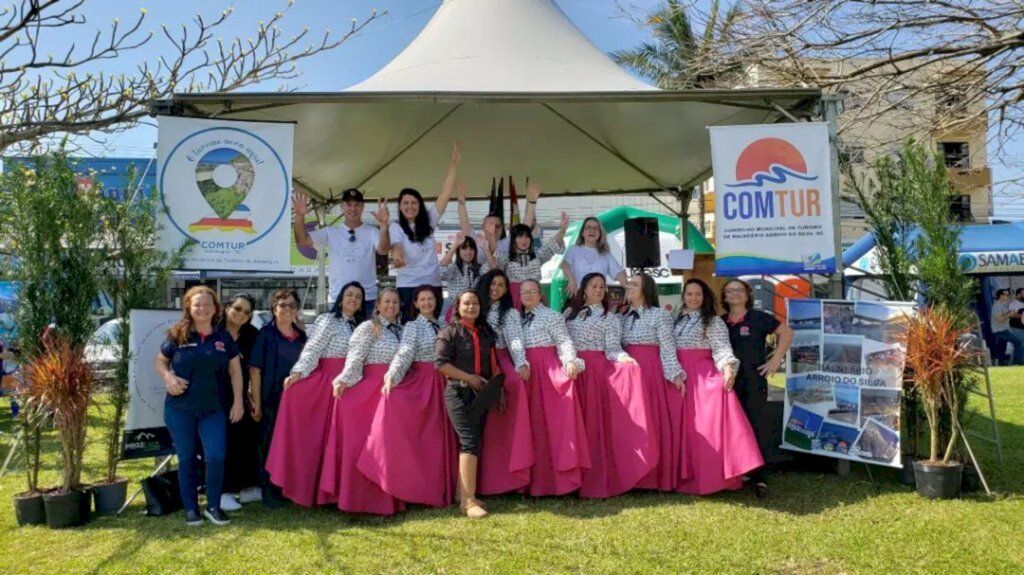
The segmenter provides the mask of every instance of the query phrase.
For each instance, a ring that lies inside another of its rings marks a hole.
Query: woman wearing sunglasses
[[[246,404],[242,420],[233,425],[228,425],[226,471],[224,483],[224,493],[221,498],[221,508],[228,511],[241,509],[240,502],[257,501],[260,497],[260,473],[262,469],[258,450],[259,438],[259,426],[251,416],[251,408],[248,401],[250,385],[248,365],[259,331],[251,322],[254,313],[255,301],[249,294],[241,293],[233,296],[226,306],[223,320],[220,327],[228,332],[238,347],[242,369],[243,387],[243,397]]]

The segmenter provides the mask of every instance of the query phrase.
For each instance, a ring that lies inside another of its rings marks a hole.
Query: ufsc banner
[[[168,329],[181,318],[181,312],[176,310],[146,310],[132,309],[130,313],[130,337],[129,348],[131,356],[129,370],[129,402],[122,444],[122,459],[150,457],[173,453],[173,447],[170,435],[164,423],[163,407],[167,389],[155,370],[155,362],[161,346],[166,339]]]
[[[161,116],[159,120],[158,145],[158,189],[165,210],[161,215],[162,228],[158,237],[159,248],[170,251],[189,241],[193,244],[185,256],[184,268],[194,270],[263,271],[291,271],[289,236],[291,232],[290,205],[294,125],[287,123],[266,123],[199,119]]]
[[[823,123],[710,127],[710,133],[716,200],[716,276],[779,274],[830,273],[835,272],[835,256],[830,156],[827,125]]]
[[[788,324],[795,332],[787,360],[787,369],[782,448],[837,458],[901,468],[900,449],[901,396],[906,349],[905,340],[909,318],[914,312],[914,304],[891,302],[858,302],[837,300],[789,299],[787,303]]]

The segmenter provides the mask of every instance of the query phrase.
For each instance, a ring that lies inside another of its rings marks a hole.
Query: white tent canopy
[[[345,188],[358,187],[370,197],[394,197],[402,187],[416,187],[428,197],[436,195],[454,140],[463,143],[463,164],[460,170],[472,196],[487,196],[492,177],[514,175],[521,189],[526,177],[540,184],[547,195],[649,191],[692,186],[711,173],[708,126],[771,123],[786,117],[782,110],[797,116],[810,114],[821,92],[807,89],[661,92],[633,78],[585,39],[551,0],[445,0],[429,23],[408,47],[374,76],[341,93],[246,93],[184,94],[154,106],[154,111],[224,119],[296,122],[294,177],[299,184],[323,199],[336,199]]]

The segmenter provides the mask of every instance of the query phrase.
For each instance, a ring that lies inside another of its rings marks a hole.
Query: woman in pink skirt
[[[578,490],[582,484],[582,472],[591,467],[586,434],[583,426],[582,407],[574,382],[586,366],[578,357],[562,316],[541,304],[540,282],[526,279],[521,285],[521,298],[523,305],[523,339],[530,368],[527,390],[535,456],[535,462],[528,491],[534,496],[563,495]]]
[[[649,421],[647,426],[654,449],[653,461],[656,466],[637,484],[638,488],[674,491],[685,476],[685,469],[681,466],[682,438],[682,413],[685,373],[678,363],[672,331],[672,320],[668,312],[660,308],[656,284],[650,276],[641,274],[628,279],[626,286],[626,298],[628,306],[623,317],[622,342],[625,350],[638,364],[641,370],[644,392],[647,400]]]
[[[576,389],[583,407],[583,416],[591,464],[590,469],[583,470],[580,496],[587,498],[607,498],[630,491],[653,469],[656,459],[648,426],[649,420],[647,401],[639,366],[621,347],[621,320],[617,314],[608,311],[608,297],[604,274],[591,273],[584,276],[565,312],[567,329],[586,368],[576,382]]]
[[[435,368],[437,334],[441,328],[434,315],[441,307],[431,286],[420,286],[413,296],[414,320],[403,326],[401,344],[384,377],[383,400],[379,405],[373,419],[366,447],[358,461],[358,469],[386,493],[405,502],[440,507],[449,505],[453,501],[455,480],[454,467],[457,457],[454,433],[447,418],[444,401],[445,379]]]
[[[289,377],[284,380],[284,389],[266,465],[270,481],[281,488],[283,495],[297,504],[308,507],[333,501],[326,493],[318,493],[318,486],[324,459],[325,446],[333,402],[331,381],[342,372],[348,352],[350,339],[357,326],[364,318],[364,291],[358,282],[351,282],[342,288],[332,313],[322,314],[316,321],[312,329],[312,335],[303,350]]]
[[[384,377],[401,344],[403,330],[399,324],[400,297],[396,289],[390,288],[380,291],[372,319],[361,324],[352,335],[346,364],[341,374],[332,381],[335,398],[327,441],[324,467],[320,482],[320,489],[336,500],[340,511],[389,515],[404,510],[403,502],[385,492],[358,469],[357,463],[370,439],[371,424],[383,397]]]
[[[476,290],[481,301],[486,302],[486,319],[495,336],[496,353],[501,372],[505,374],[503,402],[499,409],[490,409],[482,438],[482,454],[479,461],[478,492],[483,495],[493,495],[526,489],[530,481],[530,472],[535,460],[525,381],[529,379],[530,369],[525,350],[520,312],[515,308],[510,294],[508,277],[501,269],[494,269],[484,274],[478,283]]]
[[[736,396],[732,391],[738,364],[730,345],[728,330],[723,320],[717,316],[715,298],[707,284],[698,279],[690,279],[684,285],[684,306],[673,328],[679,361],[687,374],[683,416],[684,468],[689,470],[688,478],[678,486],[678,491],[698,495],[705,495],[720,491],[741,489],[743,475],[762,466],[763,462],[754,433]]]

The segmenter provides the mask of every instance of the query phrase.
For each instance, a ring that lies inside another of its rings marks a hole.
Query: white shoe
[[[235,511],[241,509],[241,505],[234,494],[224,493],[220,500],[220,508],[226,511]]]
[[[262,500],[262,489],[259,487],[251,487],[242,490],[239,495],[238,501],[243,504],[248,503],[257,502]]]

